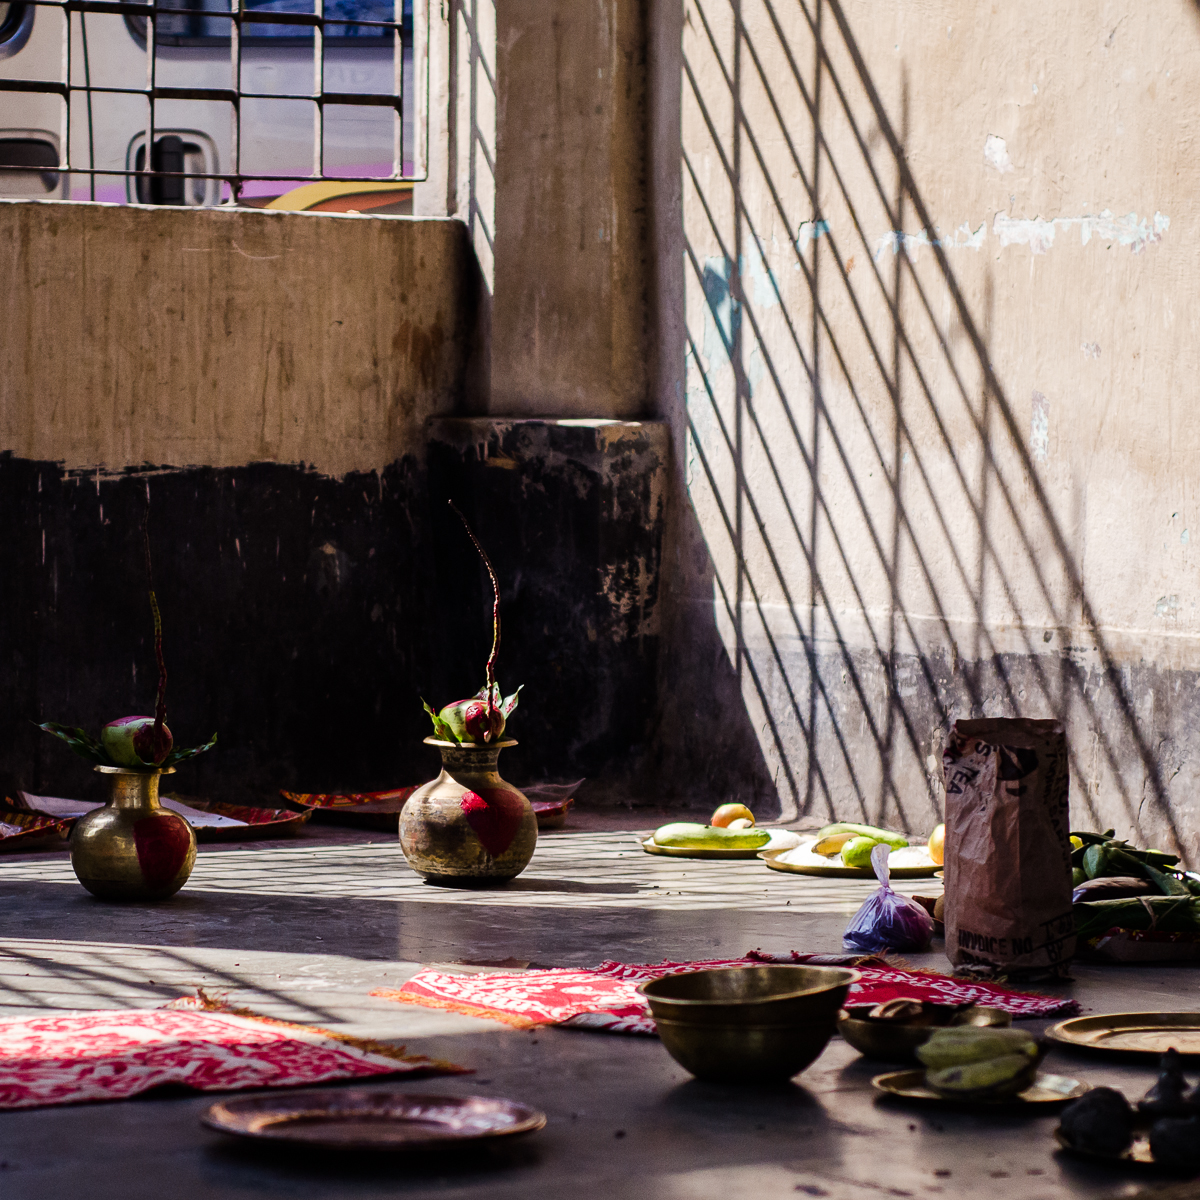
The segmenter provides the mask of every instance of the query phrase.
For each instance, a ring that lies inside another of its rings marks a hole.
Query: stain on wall
[[[659,585],[669,458],[668,430],[658,422],[525,419],[434,419],[429,430],[429,488],[439,653],[428,698],[436,707],[474,693],[481,686],[491,638],[491,589],[477,556],[446,502],[452,498],[460,505],[494,562],[501,588],[502,640],[496,677],[506,693],[523,683],[520,704],[506,731],[522,744],[505,753],[505,774],[514,781],[590,779],[588,801],[645,804],[644,767],[650,749],[661,626]]]
[[[283,464],[112,472],[75,471],[6,454],[0,457],[0,510],[7,514],[0,536],[0,729],[0,787],[49,794],[102,797],[105,791],[86,763],[29,723],[50,719],[97,730],[106,720],[153,711],[157,680],[141,533],[149,487],[155,577],[168,671],[168,719],[178,745],[196,744],[217,731],[218,748],[178,771],[172,786],[181,794],[270,803],[279,790],[383,789],[432,777],[438,758],[422,745],[427,720],[417,698],[431,676],[426,487],[420,463],[409,457],[378,472],[351,473],[336,479],[305,468]]]

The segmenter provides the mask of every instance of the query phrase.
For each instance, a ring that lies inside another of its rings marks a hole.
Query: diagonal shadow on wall
[[[994,287],[989,265],[960,281],[950,254],[986,238],[986,226],[941,235],[909,162],[910,87],[902,71],[890,112],[840,0],[687,0],[682,59],[684,269],[686,294],[686,480],[690,517],[704,541],[716,624],[762,754],[745,759],[750,777],[773,779],[783,812],[865,820],[922,831],[941,809],[940,745],[953,718],[989,715],[1059,716],[1069,725],[1075,819],[1099,829],[1111,825],[1188,850],[1162,770],[1156,736],[1134,703],[1129,669],[1111,651],[1079,565],[1081,557],[1047,493],[1014,406],[988,354]],[[709,759],[727,773],[732,767],[719,748]]]

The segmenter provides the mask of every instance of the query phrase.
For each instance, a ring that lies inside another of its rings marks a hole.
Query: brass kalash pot
[[[428,736],[424,741],[440,750],[444,766],[439,776],[415,791],[404,804],[399,823],[400,845],[411,867],[432,883],[459,886],[485,886],[514,878],[524,870],[533,856],[538,836],[536,815],[526,796],[500,777],[496,765],[501,750],[518,744],[512,739],[489,744],[458,744]]]
[[[76,822],[69,840],[71,863],[80,883],[98,899],[110,901],[149,901],[166,899],[178,891],[189,879],[196,857],[196,839],[192,827],[182,816],[160,807],[158,796],[160,775],[174,773],[174,769],[134,769],[100,765],[94,769],[110,778],[110,798],[105,807],[91,811]]]

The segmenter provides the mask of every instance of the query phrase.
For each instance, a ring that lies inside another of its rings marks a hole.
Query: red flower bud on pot
[[[114,763],[131,768],[156,766],[163,762],[173,746],[173,737],[168,727],[162,723],[157,739],[155,730],[156,722],[154,717],[131,716],[108,723],[101,730],[101,744]]]
[[[426,704],[426,710],[433,720],[436,735],[444,740],[469,744],[489,743],[499,740],[506,727],[507,720],[517,705],[520,688],[507,698],[501,699],[498,687],[494,691],[489,720],[489,708],[486,685],[475,696],[446,706],[437,714]]]

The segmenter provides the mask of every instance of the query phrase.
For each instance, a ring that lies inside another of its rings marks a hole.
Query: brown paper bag
[[[1063,973],[1075,951],[1069,836],[1069,774],[1064,731],[1057,720],[999,719],[956,721],[943,754],[946,796],[945,881],[945,948],[951,962],[999,968],[1008,973]]]

